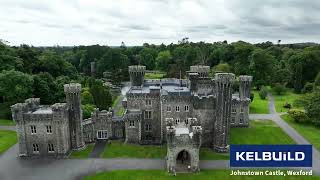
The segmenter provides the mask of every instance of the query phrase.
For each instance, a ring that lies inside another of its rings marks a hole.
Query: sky
[[[119,46],[123,40],[127,46],[141,45],[146,42],[151,44],[166,44],[175,43],[185,37],[194,42],[203,41],[208,42],[225,41],[232,42],[240,40],[255,43],[269,41],[276,43],[280,39],[282,43],[313,42],[320,43],[320,0],[314,0],[49,0],[0,0],[0,39],[8,41],[10,45],[28,44],[35,46],[49,46],[56,45],[65,46],[98,44],[102,45]]]

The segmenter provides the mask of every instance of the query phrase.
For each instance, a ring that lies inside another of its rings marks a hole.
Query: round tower
[[[84,145],[82,126],[81,122],[82,122],[81,98],[81,84],[76,83],[72,83],[70,84],[65,84],[64,87],[64,91],[66,96],[66,100],[68,108],[69,118],[69,126],[70,136],[71,148],[77,150],[77,149],[81,149],[83,148],[85,144]]]
[[[252,76],[242,75],[240,76],[239,77],[239,95],[241,100],[245,99],[250,98],[251,88]]]
[[[129,66],[129,72],[131,84],[133,86],[142,86],[144,81],[144,77],[146,69],[146,66],[135,65],[133,66]]]
[[[232,88],[232,84],[235,78],[235,75],[231,73],[217,73],[216,75],[215,73],[216,93],[216,118],[214,126],[214,138],[213,142],[214,150],[218,152],[227,152],[229,149],[229,132],[230,126],[231,112]]]

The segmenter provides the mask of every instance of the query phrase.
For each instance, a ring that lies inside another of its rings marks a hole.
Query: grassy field
[[[15,131],[5,130],[0,130],[0,154],[4,152],[12,146],[17,143],[17,136]]]
[[[258,180],[265,180],[263,179],[270,180],[307,180],[320,179],[320,177],[318,176],[269,176],[265,175],[261,176],[230,176],[231,170],[201,170],[200,172],[191,174],[187,173],[181,173],[176,176],[169,175],[166,171],[162,170],[118,170],[116,171],[103,172],[88,176],[83,179],[86,180],[101,180],[108,179],[117,180],[115,179],[124,180],[161,180],[165,179],[174,180],[180,179],[187,180],[199,179],[222,180],[220,179],[227,180],[253,180],[257,179]],[[285,174],[285,170],[281,170],[284,172]]]
[[[94,145],[95,144],[87,144],[87,145],[86,149],[79,151],[73,151],[70,156],[70,158],[88,158],[93,149]]]
[[[158,158],[163,159],[166,155],[166,145],[158,146],[145,146],[133,144],[127,144],[120,141],[111,141],[111,143],[108,143],[106,149],[101,155],[102,158],[120,158],[118,157],[125,158],[133,157],[136,158]]]
[[[217,153],[212,151],[212,149],[206,148],[201,148],[200,151],[199,156],[200,160],[229,160],[229,153]]]
[[[287,112],[287,109],[282,106],[287,102],[291,104],[292,108],[297,109],[304,109],[301,107],[295,107],[294,101],[302,97],[304,95],[294,93],[292,90],[288,90],[288,91],[281,95],[277,95],[274,91],[270,90],[269,90],[272,94],[274,98],[275,102],[276,110],[278,112]]]
[[[254,98],[252,102],[250,104],[250,113],[253,114],[267,114],[269,113],[268,104],[268,99],[266,99],[264,100],[260,98],[258,91],[254,91],[256,90],[252,91],[253,94],[254,92]]]
[[[163,72],[158,72],[156,73],[145,73],[145,79],[160,79],[165,78],[163,77],[167,74]]]
[[[295,142],[279,127],[272,121],[270,120],[252,120],[250,123],[250,127],[248,128],[233,128],[231,129],[230,138],[230,144],[294,144]]]
[[[15,126],[15,122],[13,120],[1,119],[0,120],[0,126]]]
[[[314,146],[319,150],[320,150],[320,128],[316,128],[314,125],[307,123],[297,123],[287,114],[283,114],[285,115],[281,115],[282,120],[283,119],[300,134]]]

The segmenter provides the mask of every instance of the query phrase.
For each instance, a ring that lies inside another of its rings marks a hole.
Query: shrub
[[[304,86],[303,90],[302,88],[302,93],[309,93],[313,91],[314,85],[313,83],[307,82]]]
[[[286,102],[284,102],[286,103],[282,106],[287,109],[291,109],[291,107],[292,107],[290,103]]]
[[[273,86],[273,90],[277,93],[275,94],[280,95],[286,91],[286,89],[284,85],[279,83],[276,83],[274,87]]]
[[[300,123],[304,123],[309,121],[309,119],[306,113],[303,111],[295,109],[291,109],[293,110],[289,110],[288,113],[289,115],[295,122]]]
[[[250,99],[252,103],[254,99],[254,93],[250,93]]]
[[[320,86],[320,72],[319,72],[316,77],[315,80],[315,84],[316,86]]]
[[[306,106],[305,107],[308,117],[310,118],[315,125],[316,126],[320,127],[320,91],[316,91],[310,94],[310,98],[308,98],[308,102]]]
[[[83,115],[83,119],[86,119],[91,117],[91,114],[94,110],[95,106],[91,104],[88,104],[80,106],[82,107]]]
[[[264,86],[262,86],[259,92],[259,95],[261,99],[266,99],[267,95],[268,91],[267,93],[267,88]]]

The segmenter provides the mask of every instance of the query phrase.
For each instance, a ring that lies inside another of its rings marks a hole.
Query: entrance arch
[[[185,150],[180,151],[177,155],[176,160],[176,171],[178,172],[185,171],[189,171],[191,166],[191,156],[189,152]]]

